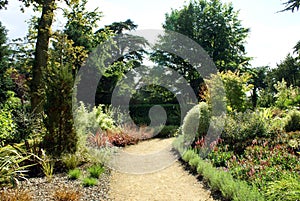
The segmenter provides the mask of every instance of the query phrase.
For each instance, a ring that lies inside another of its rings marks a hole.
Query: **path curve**
[[[192,175],[185,171],[179,161],[175,161],[174,163],[164,169],[156,172],[145,174],[129,174],[116,171],[113,170],[111,174],[110,191],[110,198],[117,201],[168,201],[172,200],[177,201],[213,201],[210,191],[206,190],[202,184]],[[125,148],[124,151],[131,153],[150,154],[148,153],[156,152],[171,144],[174,139],[151,139],[151,140],[140,142],[139,144]]]

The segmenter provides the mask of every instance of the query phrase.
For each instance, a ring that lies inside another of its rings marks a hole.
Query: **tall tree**
[[[36,45],[35,50],[35,54],[34,52],[35,57],[32,70],[31,94],[31,106],[34,112],[37,114],[43,111],[44,88],[45,88],[43,81],[43,71],[46,69],[48,60],[48,53],[49,41],[51,34],[51,28],[54,16],[54,12],[56,5],[54,0],[45,0],[41,2],[37,1],[42,8],[42,13],[38,25],[38,31]]]
[[[41,10],[41,16],[38,23],[37,28],[38,31],[37,36],[34,55],[34,60],[32,70],[32,79],[30,87],[31,91],[31,106],[34,113],[37,114],[43,111],[43,104],[45,93],[44,91],[45,87],[43,81],[43,72],[47,66],[48,56],[49,40],[51,36],[51,27],[53,22],[54,16],[54,12],[57,6],[56,4],[56,0],[19,0],[27,7],[33,5],[36,10]],[[9,1],[4,0],[0,0],[0,9],[5,7]],[[67,5],[70,5],[79,0],[65,0]]]
[[[208,54],[211,57],[219,71],[229,70],[234,71],[237,69],[241,70],[248,65],[249,58],[245,56],[246,52],[245,51],[244,43],[249,31],[249,29],[242,27],[241,22],[238,18],[238,12],[234,11],[232,4],[224,4],[219,0],[214,0],[210,1],[206,0],[192,0],[187,5],[182,6],[184,8],[172,10],[171,13],[166,14],[165,22],[163,25],[164,29],[180,33],[193,40],[199,44]],[[175,70],[183,76],[190,84],[197,95],[199,92],[199,87],[203,80],[200,74],[195,70],[193,66],[183,59],[176,55],[159,50],[153,53],[151,57],[153,61],[160,65],[168,67]],[[160,40],[162,46],[169,40],[170,40],[167,35]],[[180,42],[173,41],[175,44],[179,44]],[[158,49],[160,49],[158,44]]]
[[[273,69],[270,75],[271,76],[272,76],[274,81],[273,85],[274,84],[278,81],[280,82],[283,79],[287,82],[287,86],[293,85],[294,86],[300,86],[300,63],[298,59],[289,54],[281,63],[277,65],[277,68]]]
[[[166,15],[166,19],[163,28],[169,30],[174,31],[182,34],[196,41],[209,55],[213,60],[220,71],[225,70],[234,70],[241,65],[245,65],[249,60],[249,58],[245,56],[245,50],[244,43],[249,31],[249,29],[242,27],[241,22],[238,18],[238,12],[234,11],[232,4],[224,4],[219,0],[214,0],[210,1],[206,0],[192,0],[189,4],[178,10],[172,10],[172,12]]]

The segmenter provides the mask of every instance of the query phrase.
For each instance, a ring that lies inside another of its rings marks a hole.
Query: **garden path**
[[[161,170],[150,173],[141,174],[139,166],[146,166],[143,162],[138,162],[134,164],[129,160],[129,165],[136,167],[139,174],[131,174],[120,171],[112,170],[109,197],[117,201],[172,201],[214,201],[209,190],[205,189],[204,185],[199,182],[196,178],[187,171],[186,172],[178,160],[173,160],[175,162],[169,163],[170,156],[168,156],[166,147],[171,146],[171,144],[174,139],[152,139],[150,140],[141,142],[135,145],[124,148],[124,152],[132,154],[147,154],[157,152],[161,153],[163,161],[167,161],[169,165],[165,165],[165,168],[161,168]],[[168,155],[171,155],[170,150]],[[155,164],[160,163],[156,161]]]

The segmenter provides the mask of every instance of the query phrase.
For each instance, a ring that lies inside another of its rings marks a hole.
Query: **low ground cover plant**
[[[68,174],[68,178],[72,180],[74,180],[79,179],[79,178],[81,175],[81,170],[77,168],[75,168],[77,169],[69,170]]]
[[[98,179],[101,174],[105,171],[104,167],[100,165],[94,165],[87,169],[88,173],[89,172],[91,178],[95,178]]]
[[[89,177],[87,177],[82,180],[82,184],[84,187],[88,187],[97,185],[98,181],[97,179]]]

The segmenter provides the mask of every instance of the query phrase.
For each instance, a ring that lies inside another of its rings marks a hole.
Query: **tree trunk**
[[[49,41],[51,33],[51,28],[53,20],[55,5],[55,0],[44,0],[42,4],[42,12],[41,17],[39,21],[38,28],[38,32],[37,39],[36,43],[35,56],[32,72],[33,76],[31,84],[31,104],[32,110],[36,115],[43,111],[44,93],[45,86],[43,80],[43,74],[46,68],[48,59],[48,51]]]

